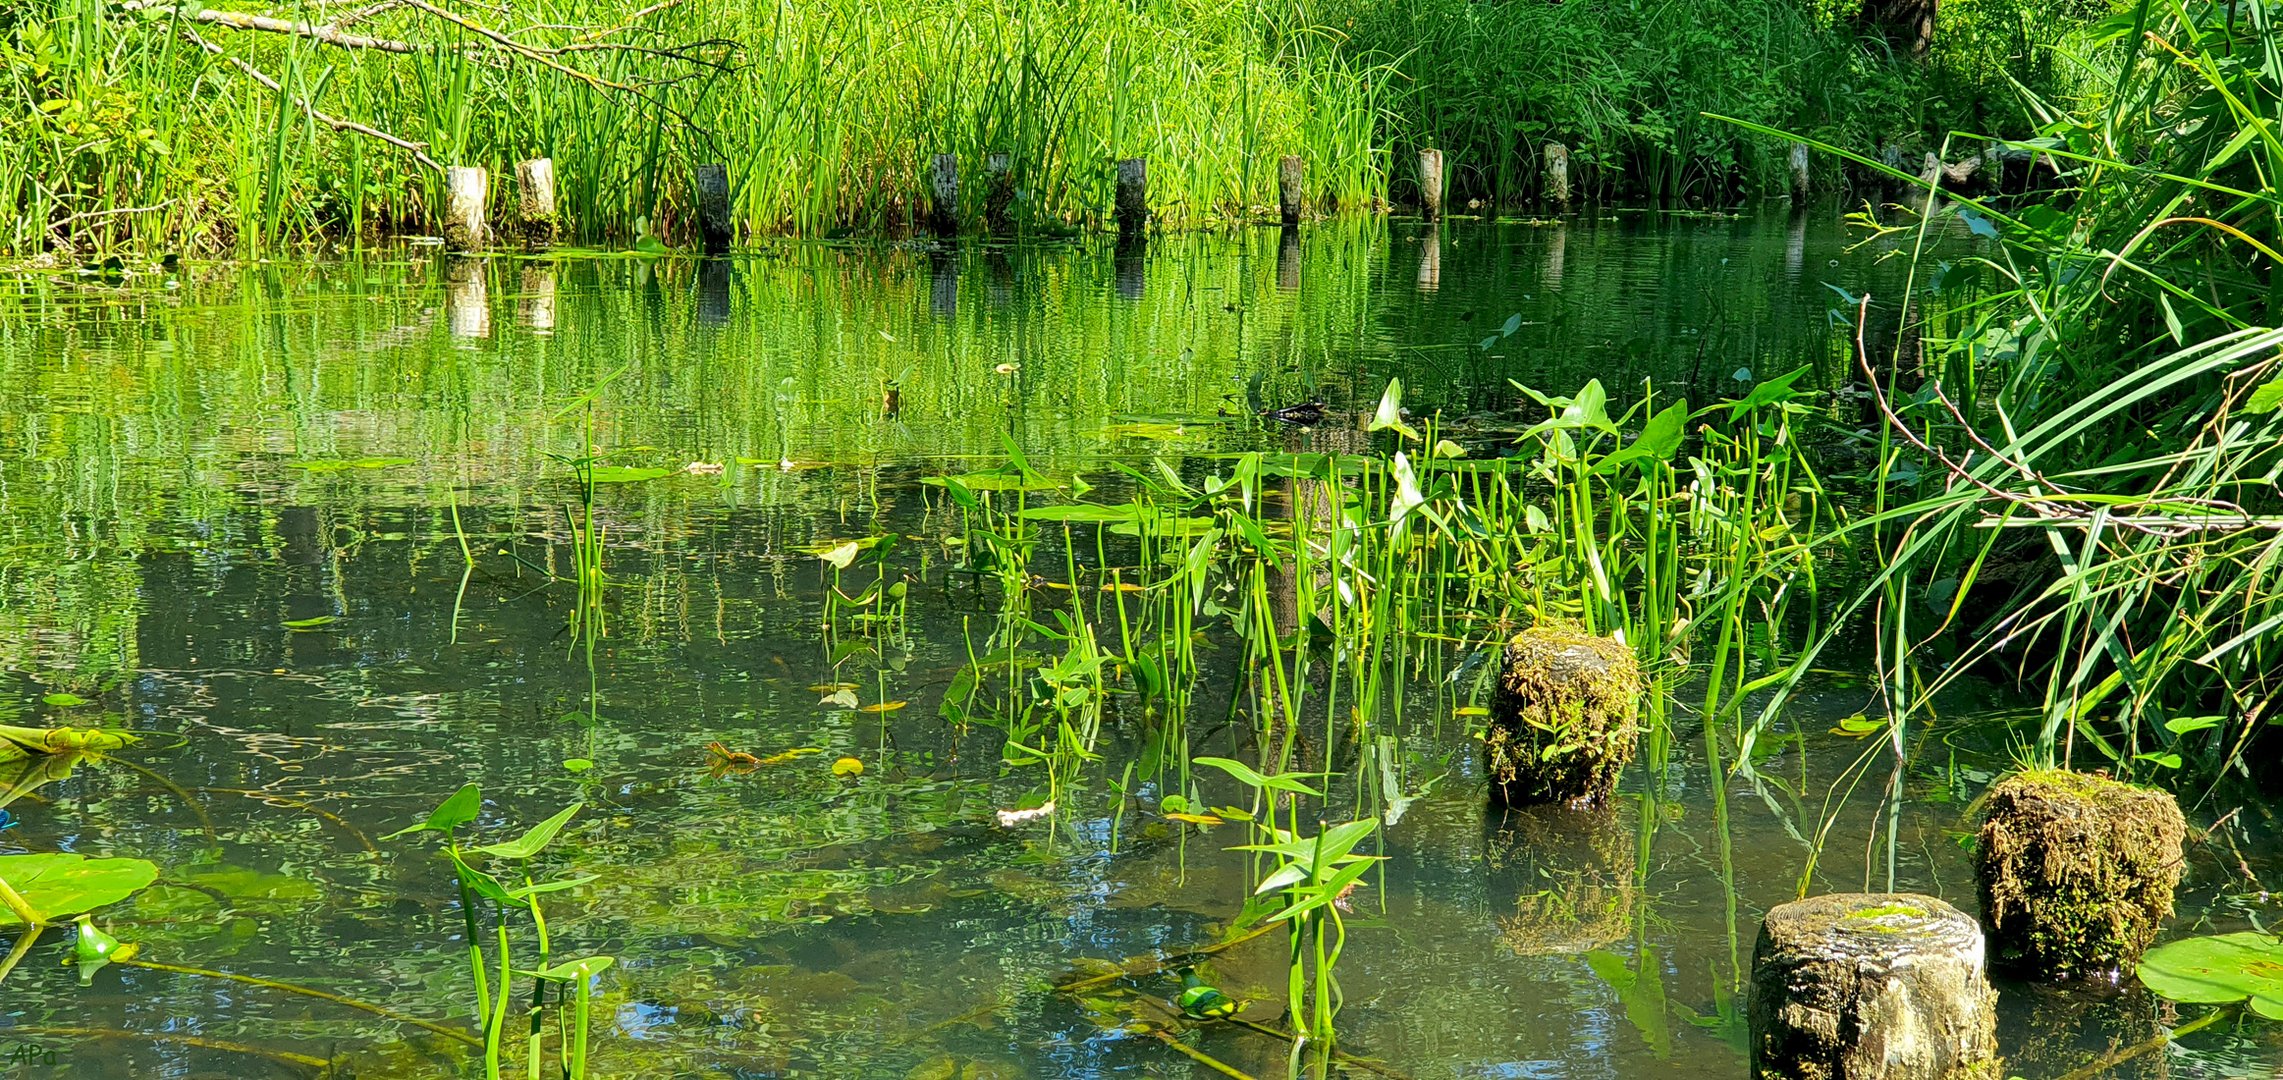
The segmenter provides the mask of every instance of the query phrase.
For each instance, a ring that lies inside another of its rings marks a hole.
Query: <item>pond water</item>
[[[918,250],[795,245],[715,263],[568,254],[453,263],[419,247],[312,265],[213,266],[116,283],[29,276],[0,285],[0,724],[109,723],[145,734],[128,752],[0,777],[21,822],[0,848],[151,858],[163,883],[101,916],[148,961],[285,981],[460,1025],[473,1020],[466,940],[450,867],[410,826],[466,781],[483,785],[485,841],[585,802],[533,876],[596,875],[544,903],[555,957],[615,955],[598,988],[594,1075],[672,1077],[1163,1077],[1212,1075],[1196,1061],[1050,988],[1075,969],[1223,940],[1258,878],[1236,823],[1210,829],[1163,818],[1143,710],[1110,708],[1099,754],[1046,820],[1000,825],[998,812],[1038,804],[1046,776],[1003,755],[998,728],[950,722],[940,708],[999,598],[955,565],[956,529],[932,477],[999,465],[1013,444],[1045,476],[1117,485],[1120,464],[1202,477],[1238,450],[1303,448],[1371,410],[1392,375],[1411,409],[1487,438],[1535,418],[1510,379],[1547,391],[1653,384],[1707,402],[1805,364],[1822,390],[1845,383],[1841,292],[1879,291],[1898,270],[1824,220],[1639,215],[1547,224],[1394,222],[1161,239],[1143,254],[1083,246]],[[1698,722],[1684,678],[1652,709],[1663,725],[1602,812],[1492,810],[1476,748],[1448,690],[1459,654],[1420,664],[1375,752],[1379,791],[1335,779],[1325,817],[1378,814],[1382,872],[1348,901],[1340,1045],[1410,1077],[1743,1076],[1740,990],[1762,912],[1801,891],[1896,887],[1975,906],[1964,836],[1976,795],[2012,758],[2000,694],[1963,694],[1891,778],[1884,742],[1832,733],[1876,698],[1843,663],[1791,709],[1755,777],[1730,775],[1733,734]],[[279,1052],[345,1060],[359,1077],[478,1075],[434,1035],[323,1001],[205,975],[114,965],[81,986],[55,933],[0,988],[1,1075],[88,1077],[308,1076]],[[2176,1016],[2137,988],[2052,991],[2000,984],[2009,1073],[2060,1078]],[[2177,929],[2240,930],[2273,913],[2255,882],[2283,880],[2274,805],[2224,786],[2191,806],[2198,829],[2242,808],[2191,853]],[[597,486],[604,632],[589,650],[573,640],[572,537],[582,443],[664,476]],[[2221,1026],[2116,1075],[2277,1075],[2283,1043],[2270,1028]],[[1205,650],[1188,751],[1258,762],[1250,724],[1233,721],[1231,650]],[[1206,970],[1266,1025],[1283,1014],[1284,949],[1275,933],[1215,955]],[[1251,1076],[1284,1075],[1287,1047],[1261,1033],[1220,1025],[1184,1043]],[[906,619],[866,637],[826,610],[874,577],[903,585]],[[818,552],[883,532],[904,537],[880,567],[842,582]],[[1318,400],[1333,418],[1308,435],[1256,420],[1257,409]],[[1048,579],[1097,549],[1055,537],[1035,563]],[[749,770],[708,769],[710,743],[761,757],[814,748]],[[1348,771],[1355,748],[1314,744],[1304,767]],[[1214,774],[1197,778],[1215,806],[1242,796]],[[1178,985],[1160,974],[1125,988],[1163,999]]]

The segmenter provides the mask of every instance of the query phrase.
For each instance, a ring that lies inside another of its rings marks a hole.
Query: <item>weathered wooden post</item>
[[[718,254],[728,251],[734,235],[730,206],[729,180],[726,165],[719,163],[703,163],[696,166],[694,180],[702,247],[707,254]]]
[[[1420,240],[1421,252],[1415,280],[1416,289],[1420,292],[1434,292],[1440,289],[1440,226],[1430,226]]]
[[[534,248],[549,247],[558,236],[559,228],[556,205],[556,188],[554,168],[551,159],[542,157],[519,162],[516,169],[519,198],[518,203],[519,228],[525,245]]]
[[[1114,215],[1121,237],[1129,239],[1141,235],[1147,228],[1150,215],[1147,194],[1147,158],[1134,157],[1119,160],[1116,165],[1116,179]]]
[[[1780,905],[1767,914],[1755,949],[1748,1006],[1752,1076],[1757,1080],[1959,1080],[2000,1075],[1995,1066],[1995,993],[1986,979],[1983,936],[1975,920],[1937,898],[1910,893],[1866,894],[1828,894]]]
[[[2041,770],[2014,774],[1991,788],[1977,850],[1981,905],[1999,966],[2039,980],[2102,977],[2136,964],[2172,912],[2174,890],[2182,874],[2185,820],[2171,794],[2098,776],[2059,770]]]
[[[986,187],[985,210],[986,227],[989,232],[1002,235],[1012,231],[1012,204],[1014,200],[1014,183],[1011,168],[1011,153],[999,151],[987,155],[984,166]]]
[[[1419,152],[1419,181],[1422,218],[1430,222],[1438,221],[1442,216],[1444,192],[1444,155],[1440,149],[1426,149]]]
[[[1638,705],[1643,683],[1632,649],[1621,641],[1543,625],[1518,634],[1506,645],[1491,700],[1484,749],[1486,768],[1499,801],[1510,804],[1564,803],[1583,806],[1600,803],[1613,791],[1623,766],[1635,758],[1639,736]]]
[[[944,153],[933,156],[930,174],[930,226],[937,235],[947,237],[956,235],[958,228],[958,157],[954,154]]]
[[[1811,189],[1810,157],[1807,145],[1802,142],[1794,142],[1790,145],[1789,154],[1790,191],[1794,201],[1803,203],[1807,200]]]
[[[488,298],[487,261],[480,258],[452,258],[447,268],[445,305],[448,324],[452,337],[472,339],[489,338],[492,331],[492,318]]]
[[[456,251],[475,250],[487,245],[490,240],[490,230],[487,223],[488,184],[486,170],[476,167],[455,166],[446,171],[446,202],[442,236],[447,247]]]
[[[1571,205],[1572,193],[1570,167],[1570,154],[1566,146],[1557,142],[1546,142],[1542,149],[1544,161],[1544,189],[1548,201],[1557,208],[1566,210]]]
[[[1287,226],[1297,225],[1301,219],[1303,207],[1305,176],[1305,160],[1298,155],[1287,155],[1281,158],[1279,165],[1279,205],[1281,222]]]

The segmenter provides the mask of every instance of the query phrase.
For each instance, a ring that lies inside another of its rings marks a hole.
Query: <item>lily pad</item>
[[[49,693],[42,698],[43,702],[51,707],[64,708],[75,707],[91,703],[87,699],[68,692]]]
[[[126,899],[152,884],[158,876],[158,866],[146,860],[127,858],[95,858],[69,853],[33,853],[0,857],[0,880],[5,880],[42,920],[51,922],[63,917],[87,912]],[[14,912],[0,906],[0,925],[12,925],[19,921]]]
[[[2252,931],[2175,940],[2149,952],[2137,968],[2138,978],[2156,994],[2179,1003],[2227,1004],[2249,1000],[2251,1011],[2270,1019],[2283,1020],[2283,939]]]

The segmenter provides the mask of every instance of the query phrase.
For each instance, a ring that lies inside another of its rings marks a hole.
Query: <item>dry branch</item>
[[[335,117],[317,109],[306,97],[293,96],[293,103],[312,119],[334,130],[354,133],[378,140],[406,151],[427,168],[442,173],[443,167],[426,154],[426,143],[406,139],[358,122]],[[190,41],[206,52],[218,56],[271,91],[281,91],[281,85],[272,77],[241,58],[229,55],[219,46],[186,28],[182,31]]]

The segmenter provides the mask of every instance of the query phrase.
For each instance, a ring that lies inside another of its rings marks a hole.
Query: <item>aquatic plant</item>
[[[476,1010],[483,1032],[483,1059],[488,1080],[499,1080],[510,1049],[506,1040],[515,975],[528,973],[532,988],[526,1011],[528,1022],[524,1059],[527,1080],[540,1078],[550,987],[556,988],[557,1044],[567,1076],[583,1077],[586,1066],[591,978],[611,965],[611,958],[597,956],[551,965],[551,942],[539,897],[577,887],[595,879],[590,874],[535,883],[527,874],[517,886],[470,862],[472,855],[504,863],[528,862],[547,848],[584,804],[575,803],[511,840],[462,848],[457,830],[474,822],[481,810],[480,788],[470,782],[444,801],[425,820],[383,839],[423,833],[440,833],[443,853],[453,869],[467,946]],[[509,915],[521,911],[530,921],[538,955],[534,966],[521,973],[513,965]],[[481,901],[492,904],[496,981],[487,960]],[[564,993],[574,996],[568,1016],[561,1008]]]

